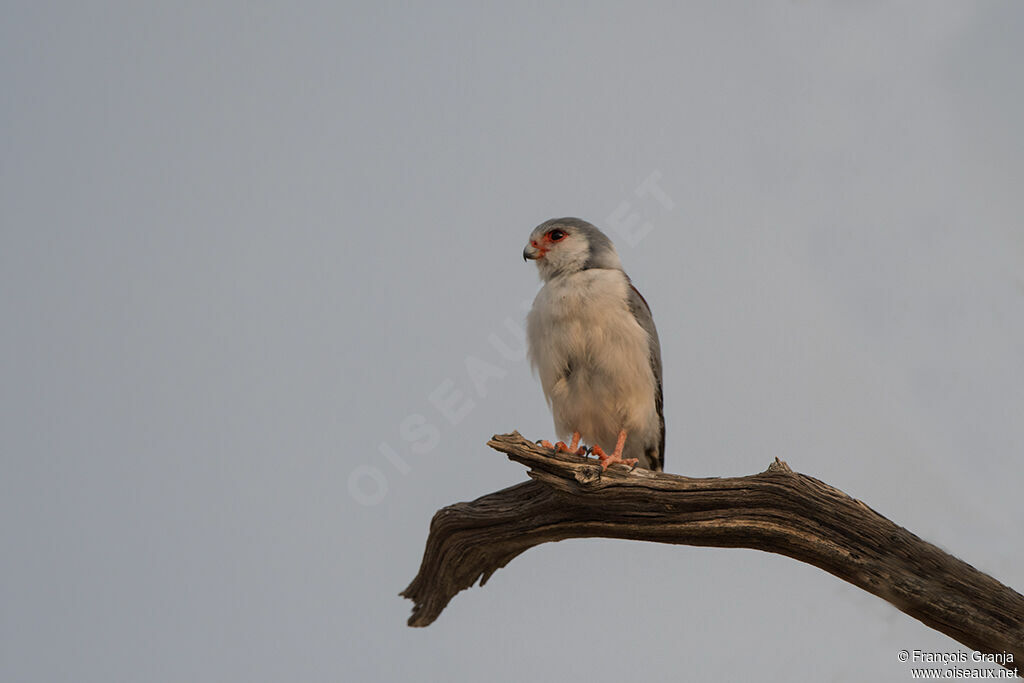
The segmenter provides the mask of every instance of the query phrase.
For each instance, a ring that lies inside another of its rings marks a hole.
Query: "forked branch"
[[[552,453],[515,433],[495,436],[488,445],[529,468],[530,481],[479,498],[440,509],[433,517],[420,571],[402,595],[414,601],[409,626],[427,626],[435,620],[455,594],[480,580],[481,586],[496,571],[524,551],[539,544],[571,538],[602,537],[702,546],[751,548],[776,553],[809,563],[884,599],[925,624],[983,653],[1012,653],[1014,662],[1024,662],[1024,596],[886,519],[865,504],[816,479],[793,471],[778,459],[764,472],[746,477],[697,479],[616,465],[603,472],[596,461],[573,455]]]

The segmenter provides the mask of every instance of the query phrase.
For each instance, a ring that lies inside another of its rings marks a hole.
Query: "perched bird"
[[[650,309],[625,272],[611,240],[595,226],[576,217],[547,220],[533,230],[522,257],[535,261],[543,284],[527,317],[528,354],[553,414],[558,443],[540,442],[545,446],[567,452],[585,453],[579,443],[589,444],[605,469],[615,461],[661,471],[664,463],[664,428],[660,345]]]

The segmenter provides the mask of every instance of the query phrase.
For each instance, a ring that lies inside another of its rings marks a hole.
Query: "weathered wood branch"
[[[751,548],[784,555],[818,567],[889,602],[925,624],[978,651],[988,653],[1012,653],[1015,662],[1024,661],[1024,596],[886,519],[865,504],[816,479],[793,471],[778,459],[764,472],[746,477],[696,479],[615,465],[603,472],[595,460],[567,454],[554,454],[515,433],[495,436],[488,444],[529,468],[530,481],[479,498],[440,509],[433,518],[419,573],[402,595],[414,601],[409,626],[426,626],[433,622],[456,593],[486,579],[524,551],[539,544],[571,538],[602,537],[702,546]]]

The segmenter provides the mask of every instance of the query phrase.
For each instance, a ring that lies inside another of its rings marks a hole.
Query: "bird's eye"
[[[548,232],[548,238],[554,242],[559,241],[566,237],[566,233],[564,231],[557,229]]]

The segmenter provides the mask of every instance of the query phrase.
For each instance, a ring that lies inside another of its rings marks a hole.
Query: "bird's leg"
[[[574,430],[571,444],[567,445],[561,441],[557,442],[554,446],[555,451],[570,453],[578,455],[585,455],[585,449],[579,447],[579,442],[581,437],[580,432]]]
[[[623,459],[622,454],[627,434],[625,430],[620,430],[614,452],[610,455],[606,454],[597,444],[593,448],[593,453],[599,457],[601,463],[602,469],[606,469],[609,465],[620,462],[634,468],[637,464],[639,460],[635,458]]]

